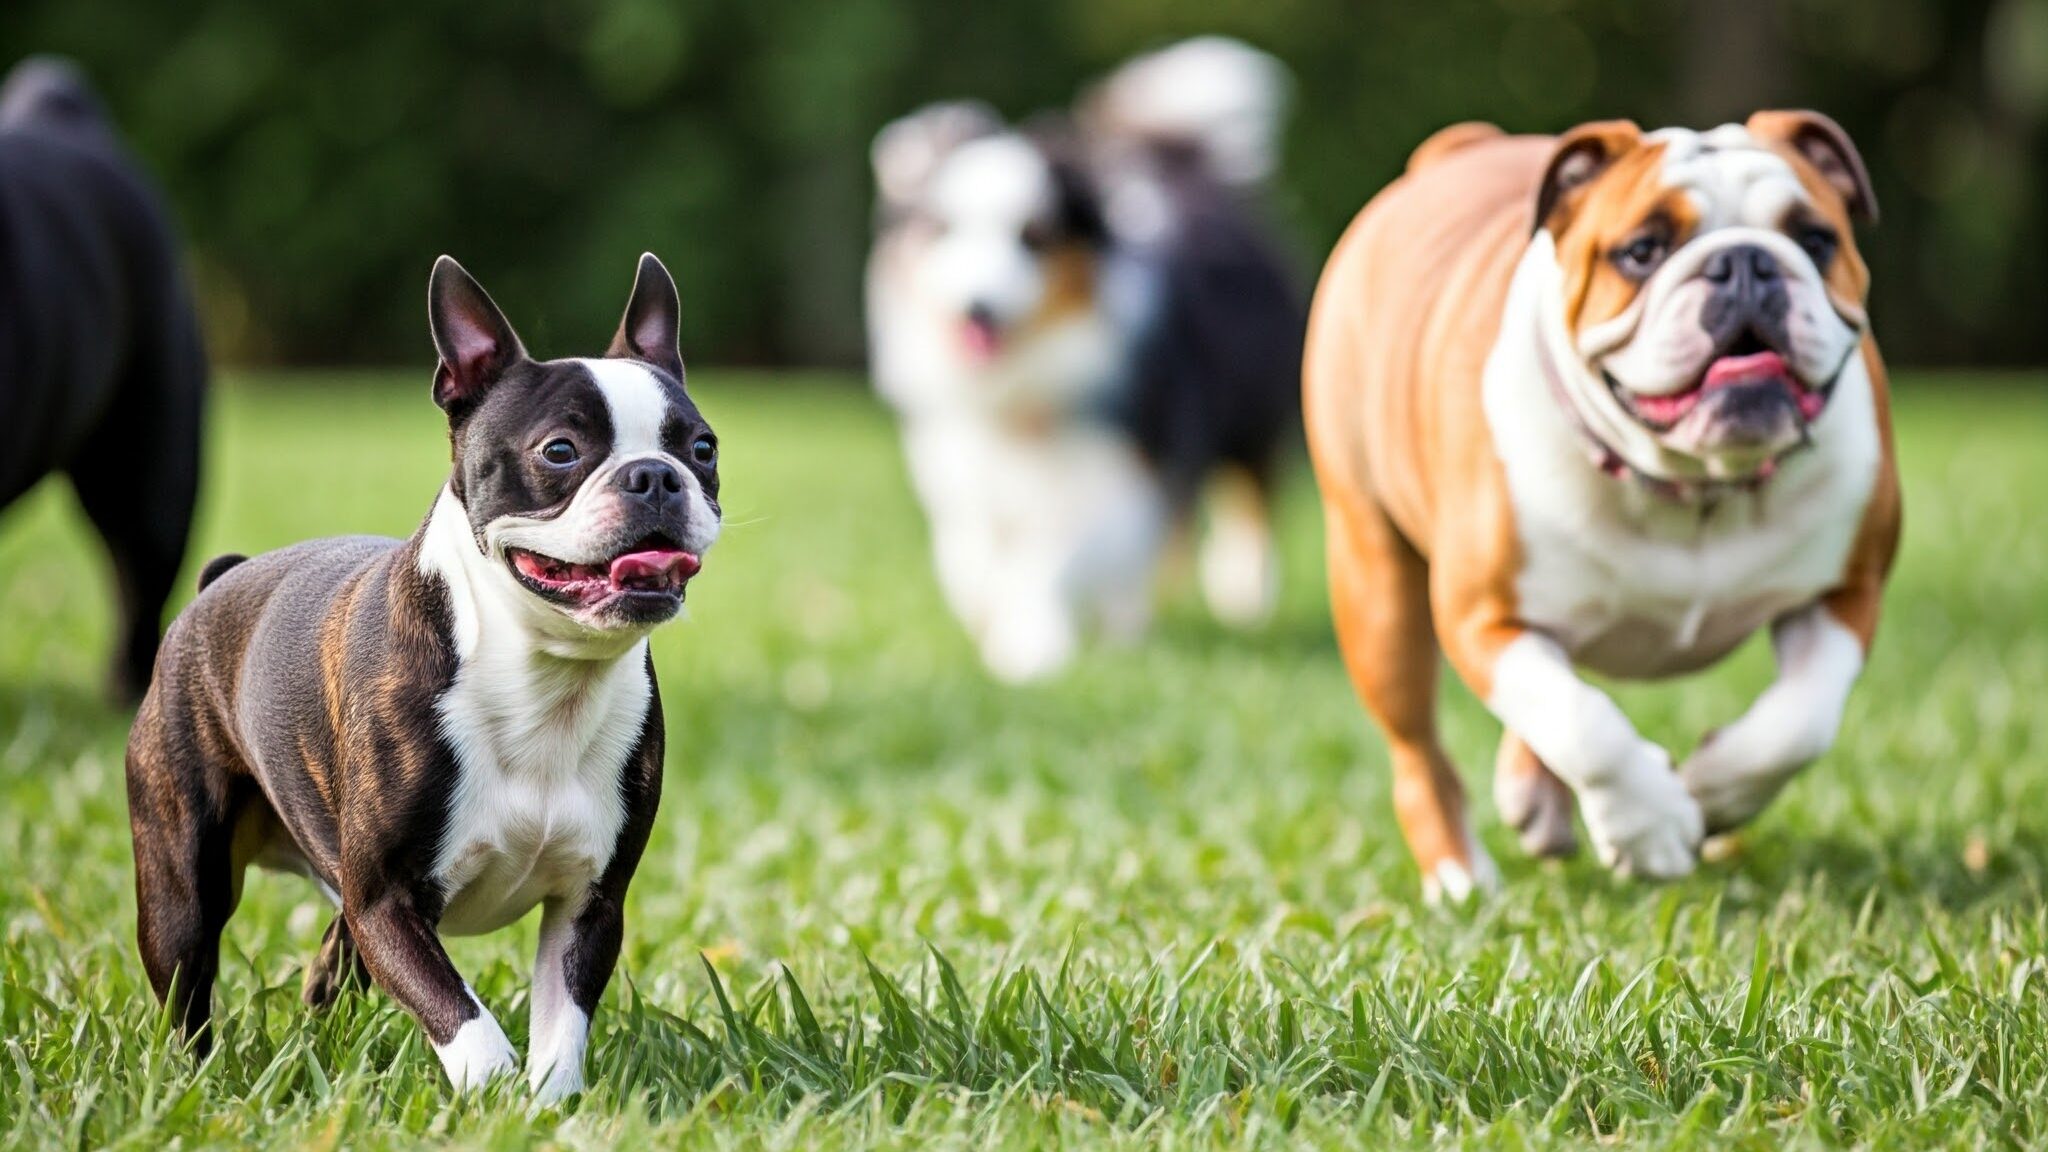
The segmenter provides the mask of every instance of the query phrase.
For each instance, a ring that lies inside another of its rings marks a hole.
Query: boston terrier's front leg
[[[623,905],[628,886],[644,851],[658,808],[665,744],[665,733],[657,686],[636,750],[621,777],[621,791],[627,816],[604,872],[582,893],[572,899],[553,899],[544,903],[530,1001],[528,1080],[538,1106],[552,1106],[583,1090],[585,1057],[591,1021],[616,965],[623,938]],[[651,658],[646,671],[653,677]]]
[[[366,884],[344,888],[343,901],[349,934],[375,982],[419,1021],[457,1090],[473,1089],[517,1068],[517,1055],[502,1029],[455,968],[415,893],[394,886],[380,887]]]
[[[529,1083],[538,1105],[551,1106],[583,1090],[585,1054],[591,1018],[615,965],[623,935],[623,916],[615,900],[594,894],[575,909],[566,901],[550,901],[544,909],[532,986],[528,1070]]]

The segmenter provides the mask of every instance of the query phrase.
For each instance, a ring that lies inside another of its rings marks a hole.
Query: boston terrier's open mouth
[[[605,562],[586,564],[566,562],[524,549],[507,549],[507,560],[516,577],[529,588],[547,598],[588,608],[618,597],[656,597],[679,601],[689,580],[701,570],[701,557],[678,546],[674,541],[657,532],[633,544]]]

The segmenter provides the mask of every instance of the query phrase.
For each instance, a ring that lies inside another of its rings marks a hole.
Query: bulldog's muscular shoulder
[[[1440,504],[1457,498],[1446,489],[1495,470],[1477,413],[1484,361],[1497,336],[1509,282],[1531,229],[1534,192],[1554,143],[1550,138],[1460,131],[1455,138],[1426,142],[1406,173],[1374,198],[1352,223],[1327,265],[1314,300],[1305,365],[1305,402],[1311,447],[1323,475],[1347,477],[1352,492],[1384,507],[1405,536],[1426,556],[1432,551]]]

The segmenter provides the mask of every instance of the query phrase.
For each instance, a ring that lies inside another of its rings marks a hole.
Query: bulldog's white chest
[[[1507,475],[1522,563],[1514,579],[1520,617],[1564,646],[1575,662],[1607,675],[1651,678],[1693,671],[1715,662],[1772,620],[1817,598],[1839,583],[1876,478],[1881,452],[1869,385],[1859,367],[1843,376],[1829,408],[1815,424],[1813,444],[1786,459],[1777,475],[1755,492],[1730,491],[1711,504],[1675,501],[1631,481],[1615,480],[1589,465],[1579,430],[1565,422],[1546,393],[1527,403],[1507,404],[1489,387],[1489,418]]]
[[[440,930],[451,935],[482,933],[510,924],[543,900],[579,898],[610,862],[625,816],[620,789],[621,774],[640,737],[652,695],[643,646],[584,681],[562,675],[563,670],[486,652],[465,664],[440,705],[444,729],[460,768],[434,870],[446,899]]]

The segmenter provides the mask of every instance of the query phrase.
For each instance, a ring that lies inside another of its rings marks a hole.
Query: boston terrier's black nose
[[[651,458],[633,461],[622,469],[618,483],[623,490],[653,503],[658,503],[682,491],[682,478],[679,470],[665,460]]]

